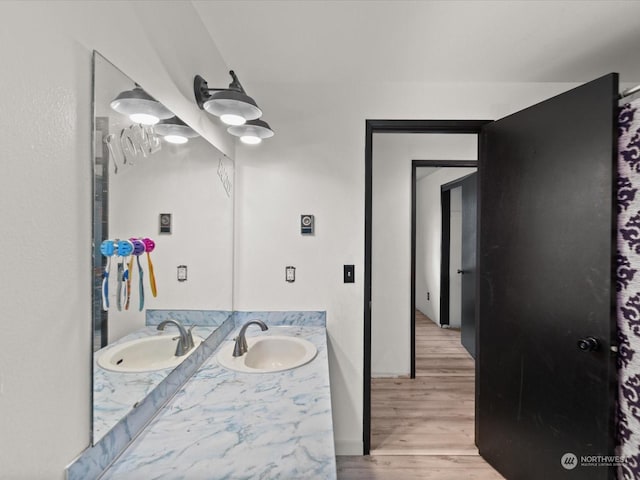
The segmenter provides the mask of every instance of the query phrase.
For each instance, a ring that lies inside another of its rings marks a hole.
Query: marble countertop
[[[307,326],[271,326],[267,332],[248,330],[247,335],[292,335],[309,340],[318,348],[318,354],[310,363],[293,370],[268,374],[239,373],[220,367],[216,359],[217,351],[237,335],[237,328],[227,337],[211,356],[122,455],[103,475],[102,480],[128,479],[206,480],[219,479],[336,479],[336,470],[325,327]]]
[[[93,398],[93,439],[96,443],[141,400],[145,398],[175,367],[150,372],[130,373],[113,372],[104,369],[97,364],[97,358],[106,350],[122,343],[139,338],[161,335],[169,335],[175,332],[159,332],[156,326],[146,326],[99,350],[94,353]],[[195,327],[192,334],[206,339],[216,327]]]

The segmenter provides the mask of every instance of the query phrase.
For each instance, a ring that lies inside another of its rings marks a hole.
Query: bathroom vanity
[[[68,480],[96,478],[107,479],[125,478],[129,480],[155,478],[178,479],[211,479],[336,478],[335,454],[324,312],[235,312],[228,320],[215,330],[194,356],[200,355],[201,364],[197,370],[158,411],[151,421],[120,455],[109,452],[116,459],[110,467],[104,462],[105,452],[112,448],[114,442],[103,442],[85,452],[67,471]],[[250,349],[254,339],[268,336],[289,337],[303,339],[314,345],[318,352],[311,361],[293,369],[269,373],[248,373],[231,370],[221,366],[218,357],[219,352],[227,350],[245,322],[255,319],[265,322],[270,328],[263,332],[258,328],[249,328],[246,333]],[[182,374],[183,367],[178,367],[174,374]]]
[[[278,335],[298,337],[308,340],[317,347],[317,355],[312,361],[295,369],[271,373],[241,373],[221,367],[216,357],[217,352],[235,339],[242,322],[236,320],[236,327],[193,376],[104,475],[102,479],[194,478],[240,478],[255,479],[336,478],[336,474],[325,326],[273,325],[264,333],[257,328],[247,330],[247,337]]]

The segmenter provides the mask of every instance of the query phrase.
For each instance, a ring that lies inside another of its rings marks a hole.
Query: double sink
[[[272,373],[297,368],[313,360],[317,353],[316,347],[309,341],[294,336],[271,335],[246,338],[247,351],[241,355],[234,356],[235,342],[228,342],[221,347],[216,357],[220,365],[231,370],[247,373]],[[123,373],[146,372],[176,367],[192,354],[205,339],[193,335],[193,346],[179,355],[176,355],[178,344],[182,338],[169,334],[162,334],[155,336],[137,339],[122,343],[106,349],[97,359],[98,365],[106,370]],[[240,331],[244,335],[245,327]]]

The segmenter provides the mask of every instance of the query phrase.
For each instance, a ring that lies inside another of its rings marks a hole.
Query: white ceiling
[[[293,82],[297,83],[336,82],[355,83],[369,81],[419,82],[583,82],[613,71],[619,72],[623,82],[640,82],[640,1],[531,1],[432,1],[262,0],[191,0],[229,67],[237,71],[242,82]]]

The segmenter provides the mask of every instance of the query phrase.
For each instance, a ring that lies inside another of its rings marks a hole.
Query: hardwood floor
[[[417,455],[406,456],[395,455],[391,456],[337,456],[337,480],[499,480],[504,479],[479,456],[449,456]]]
[[[503,478],[479,456],[474,441],[475,362],[460,343],[460,330],[442,329],[417,310],[416,315],[416,378],[372,378],[371,405],[372,430],[371,443],[371,456],[338,457],[338,476],[339,480],[380,479],[498,480]]]
[[[371,411],[372,424],[371,455],[478,455],[474,442],[475,367],[473,359],[461,345],[459,330],[441,328],[420,312],[416,312],[416,378],[372,378]]]

